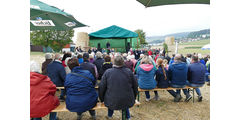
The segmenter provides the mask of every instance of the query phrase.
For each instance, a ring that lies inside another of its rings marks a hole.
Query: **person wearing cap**
[[[80,64],[81,68],[85,70],[89,70],[87,71],[91,72],[95,79],[98,77],[97,74],[97,69],[95,65],[89,62],[89,53],[85,53],[84,52],[83,57],[84,62]]]
[[[133,106],[135,104],[135,100],[137,95],[138,83],[130,69],[124,67],[124,60],[122,56],[118,55],[116,55],[114,60],[114,64],[113,68],[107,69],[103,75],[101,81],[99,85],[99,97],[101,102],[104,102],[105,105],[108,109],[108,118],[110,118],[111,119],[114,112],[114,110],[122,110],[126,111],[126,115],[127,119],[130,119],[130,115],[129,108]]]
[[[56,53],[55,56],[54,62],[53,60],[50,64],[47,65],[47,73],[48,77],[50,77],[52,82],[58,87],[63,87],[64,85],[66,74],[65,68],[63,67],[60,54]],[[65,91],[63,88],[61,91],[60,97],[60,101],[64,101]]]
[[[50,53],[46,53],[45,56],[45,60],[42,64],[42,73],[43,75],[47,75],[47,65],[52,62],[53,58],[52,60],[52,55]]]
[[[39,120],[43,119],[40,117],[43,117],[50,113],[49,120],[57,120],[57,113],[55,112],[50,112],[54,109],[59,105],[59,100],[55,95],[56,90],[56,86],[53,83],[48,76],[40,74],[40,68],[39,64],[34,61],[31,61],[30,64],[30,118],[32,118],[32,120]]]

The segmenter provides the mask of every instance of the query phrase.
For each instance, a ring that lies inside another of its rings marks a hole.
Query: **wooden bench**
[[[194,90],[198,87],[193,87],[187,86],[183,88],[175,88],[171,87],[165,88],[160,88],[148,89],[144,89],[138,88],[138,91],[137,100],[140,101],[140,92],[151,91],[156,91],[167,90],[171,90],[184,89],[188,89],[193,92],[193,104],[194,102]]]
[[[60,105],[50,112],[70,112],[66,107],[66,106],[65,102],[60,102]],[[98,102],[96,106],[93,108],[91,109],[93,110],[104,109],[108,108],[103,104],[105,103]],[[123,112],[122,113],[122,120],[126,120],[126,111],[125,111]],[[140,102],[136,100],[134,106],[137,106],[135,105],[139,106],[140,104]]]

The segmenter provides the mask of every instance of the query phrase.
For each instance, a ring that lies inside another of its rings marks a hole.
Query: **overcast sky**
[[[90,33],[104,28],[112,25],[116,25],[133,31],[137,29],[143,29],[146,33],[147,36],[159,36],[173,33],[193,31],[198,30],[210,28],[210,5],[196,4],[171,5],[152,7],[145,8],[144,6],[135,0],[39,0],[46,3],[57,7],[60,9],[64,9],[64,11],[71,14],[80,22],[91,27],[75,28],[75,35],[73,38],[74,42],[76,39],[76,32],[85,32]]]

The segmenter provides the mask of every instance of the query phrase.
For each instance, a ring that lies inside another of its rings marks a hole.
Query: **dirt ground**
[[[140,94],[140,100],[141,104],[139,107],[135,106],[131,108],[130,109],[131,116],[131,120],[209,120],[210,118],[210,86],[205,85],[199,90],[201,90],[203,98],[203,102],[197,102],[197,96],[195,93],[195,103],[193,103],[191,99],[188,103],[184,102],[185,97],[182,91],[181,94],[184,98],[178,103],[173,102],[173,97],[166,91],[158,91],[158,92],[160,96],[160,100],[158,101],[152,100],[148,102],[145,101],[145,95],[142,91]],[[59,112],[57,116],[62,120],[76,120],[77,118],[77,114],[72,112]],[[97,118],[97,120],[108,120],[106,119],[107,113],[107,109],[102,109],[104,110],[96,110]],[[40,65],[44,60],[44,56],[42,55],[31,55],[29,59],[37,61]],[[121,112],[119,111],[115,111],[113,116],[113,120],[121,120]],[[91,120],[91,118],[88,112],[84,112],[86,113],[83,113],[83,120]],[[43,118],[43,120],[48,120],[49,116],[48,115]],[[155,96],[154,95],[153,92],[149,92],[151,93],[151,98]]]

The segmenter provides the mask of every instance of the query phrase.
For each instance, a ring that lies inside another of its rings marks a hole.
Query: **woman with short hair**
[[[78,62],[78,59],[74,58],[71,59],[69,59],[67,64],[71,70],[71,73],[67,74],[66,79],[64,84],[66,91],[66,106],[69,111],[73,112],[77,112],[77,116],[78,114],[77,120],[80,120],[82,116],[82,113],[88,110],[93,119],[96,119],[96,115],[95,110],[91,110],[97,103],[98,96],[95,89],[95,83],[96,81],[93,75],[87,70],[83,70]]]

